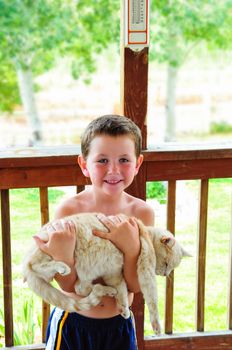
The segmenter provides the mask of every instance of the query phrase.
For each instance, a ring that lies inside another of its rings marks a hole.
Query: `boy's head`
[[[135,147],[135,152],[137,159],[141,153],[141,149],[142,141],[141,132],[137,125],[131,120],[123,116],[115,115],[106,115],[93,120],[89,125],[88,125],[83,134],[81,140],[81,148],[82,156],[86,159],[89,153],[92,140],[97,136],[102,135],[106,135],[115,137],[118,136],[127,135],[134,141]]]

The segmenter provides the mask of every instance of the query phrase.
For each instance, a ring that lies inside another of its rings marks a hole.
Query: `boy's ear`
[[[89,172],[87,168],[87,163],[85,159],[81,154],[80,156],[79,154],[78,159],[77,161],[81,169],[83,174],[87,177],[89,177],[89,175],[90,177]]]
[[[137,160],[135,171],[135,175],[137,175],[138,172],[140,167],[143,162],[144,157],[142,156],[144,155],[140,154]]]

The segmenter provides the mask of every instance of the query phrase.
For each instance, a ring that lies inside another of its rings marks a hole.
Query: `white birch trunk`
[[[18,81],[20,92],[21,99],[27,119],[28,123],[30,127],[31,131],[29,142],[30,145],[37,145],[41,143],[42,139],[42,127],[41,122],[39,118],[36,106],[33,87],[33,80],[32,73],[30,69],[22,69],[21,67],[17,67],[17,73]]]
[[[176,92],[177,76],[177,72],[178,72],[177,68],[170,65],[168,65],[167,74],[166,96],[166,104],[165,111],[166,119],[166,123],[165,140],[168,141],[173,141],[175,140],[176,132],[176,115],[175,111],[176,99]]]

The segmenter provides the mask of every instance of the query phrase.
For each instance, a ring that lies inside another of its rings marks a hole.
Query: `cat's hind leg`
[[[101,300],[103,296],[109,296],[113,297],[117,294],[117,290],[114,288],[110,286],[106,286],[99,284],[92,284],[92,288],[91,292],[87,296],[83,298],[78,301],[78,307],[79,307],[83,310],[87,310],[94,306],[95,306],[101,303]]]
[[[50,259],[42,263],[40,262],[31,264],[31,269],[42,278],[48,282],[52,281],[52,280],[57,272],[58,273],[64,276],[69,274],[71,271],[70,267],[64,263],[60,261],[57,261],[51,260]],[[45,272],[46,270],[46,274]]]
[[[92,281],[85,281],[78,279],[75,284],[74,288],[76,293],[79,295],[84,296],[86,296],[90,294],[93,288],[93,286]]]
[[[113,287],[117,290],[117,294],[115,296],[116,301],[118,306],[120,310],[120,314],[126,319],[130,317],[130,313],[128,301],[128,292],[126,283],[122,275],[117,275],[112,276],[105,276],[103,277],[105,282],[109,285]]]

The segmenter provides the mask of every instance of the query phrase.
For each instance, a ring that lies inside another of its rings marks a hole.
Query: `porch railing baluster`
[[[165,312],[165,333],[168,334],[172,334],[173,330],[173,310],[174,288],[174,272],[173,270],[167,279],[166,277],[166,281]],[[170,180],[169,182],[168,180],[167,211],[167,229],[170,230],[174,235],[175,231],[175,220],[176,198],[176,181],[174,180]]]
[[[205,282],[206,260],[206,248],[207,226],[208,199],[208,189],[209,183],[208,179],[203,179],[205,180],[201,180],[200,193],[199,219],[199,223],[198,246],[198,251],[197,274],[197,298],[196,313],[197,317],[196,324],[197,331],[204,331],[204,317],[205,295]]]
[[[5,342],[6,346],[14,346],[13,327],[13,309],[12,288],[12,284],[11,249],[10,221],[10,209],[9,190],[5,189],[1,191],[1,214],[2,236],[2,246],[3,268],[3,277],[4,299],[4,310],[5,332]]]
[[[40,190],[40,205],[41,219],[41,223],[42,225],[46,224],[49,220],[49,211],[48,192],[48,188],[46,187],[41,187]],[[42,341],[45,342],[46,338],[46,331],[49,317],[50,313],[50,305],[45,302],[46,301],[42,301]]]

